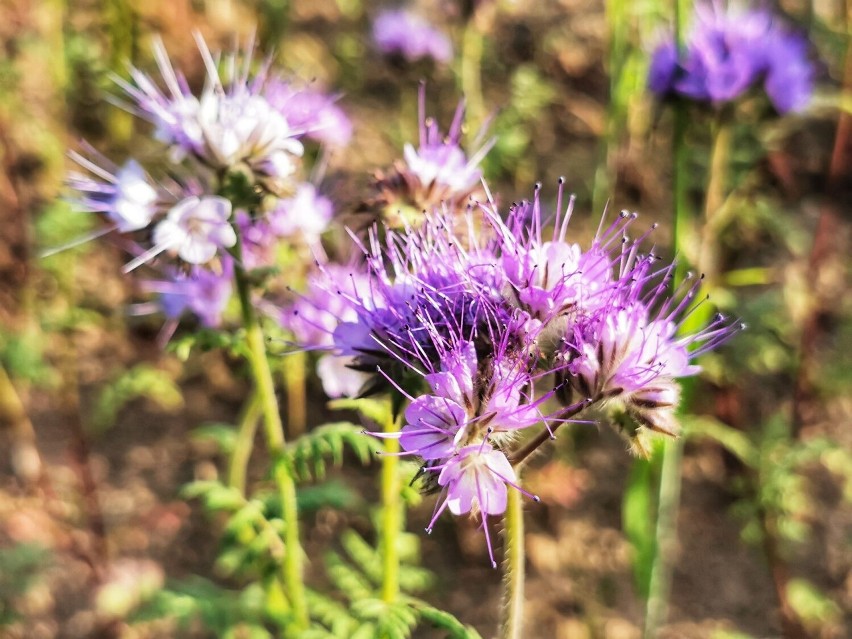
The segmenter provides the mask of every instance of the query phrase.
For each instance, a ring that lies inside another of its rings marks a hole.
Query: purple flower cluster
[[[160,296],[160,306],[170,321],[190,310],[206,325],[217,324],[230,293],[223,274],[231,275],[233,253],[245,268],[269,266],[274,259],[276,242],[299,235],[315,243],[332,217],[331,203],[310,184],[299,184],[296,174],[306,137],[334,145],[343,145],[351,138],[351,125],[332,96],[289,82],[273,73],[266,59],[253,70],[251,45],[245,52],[215,57],[197,33],[196,39],[207,73],[203,90],[196,96],[186,79],[172,67],[161,41],[155,43],[154,51],[163,86],[137,68],[130,68],[131,81],[117,80],[130,102],[124,106],[153,125],[155,138],[166,146],[164,178],[156,182],[136,159],[117,167],[85,145],[85,155],[73,152],[70,157],[83,169],[69,173],[70,201],[78,210],[103,214],[110,223],[102,232],[136,233],[148,246],[136,246],[124,272],[169,257],[157,266],[166,277],[143,287]],[[238,236],[243,238],[238,252]]]
[[[695,23],[687,38],[684,50],[679,52],[673,38],[660,44],[653,54],[648,80],[648,87],[659,96],[678,95],[693,100],[722,104],[736,100],[753,87],[761,84],[776,110],[782,114],[803,109],[812,95],[816,68],[809,56],[809,45],[804,35],[791,30],[766,10],[739,11],[732,9],[726,10],[714,4],[697,6],[695,14]]]
[[[420,17],[406,10],[386,10],[377,16],[373,24],[373,39],[378,49],[385,54],[398,54],[410,62],[430,58],[440,63],[449,63],[453,55],[452,44],[447,36]]]
[[[573,199],[564,206],[561,185],[554,217],[543,215],[538,188],[532,201],[513,205],[504,221],[493,202],[472,205],[460,216],[445,209],[426,213],[420,226],[371,233],[362,247],[366,272],[332,270],[326,267],[286,322],[306,322],[320,334],[301,333],[310,347],[331,348],[332,356],[360,375],[359,396],[387,390],[408,399],[402,430],[396,434],[404,454],[421,458],[427,487],[443,492],[434,517],[446,509],[457,515],[478,510],[484,518],[504,512],[507,489],[519,488],[514,466],[526,456],[516,448],[517,432],[532,428],[548,434],[595,402],[626,415],[632,425],[628,432],[635,451],[643,454],[648,433],[678,434],[673,412],[680,398],[676,378],[695,374],[699,369],[690,360],[728,338],[737,328],[720,316],[699,332],[682,336],[678,329],[696,291],[697,282],[688,282],[675,297],[668,294],[673,267],[661,267],[657,256],[640,252],[645,235],[626,239],[637,217],[626,213],[601,228],[587,249],[567,239]]]

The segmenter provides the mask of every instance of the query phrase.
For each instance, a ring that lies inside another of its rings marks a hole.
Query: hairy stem
[[[398,457],[394,454],[399,451],[399,441],[394,438],[386,438],[384,444],[386,455],[382,455],[381,484],[381,494],[382,502],[380,540],[382,563],[382,599],[389,603],[395,601],[399,594],[399,554],[397,540],[402,523],[402,512],[401,489],[399,480]],[[387,415],[383,428],[385,433],[397,432],[396,420],[389,402]]]
[[[523,516],[523,497],[520,491],[509,488],[508,492],[504,534],[505,544],[505,554],[503,578],[503,600],[500,639],[520,639],[524,638],[523,627],[525,565],[524,527]]]
[[[303,552],[300,542],[295,482],[285,466],[280,460],[284,452],[285,442],[283,427],[266,350],[264,334],[251,299],[250,285],[245,271],[241,265],[241,244],[238,238],[235,254],[235,280],[241,308],[249,354],[248,358],[255,389],[259,399],[268,449],[273,460],[273,476],[281,499],[282,517],[285,524],[285,542],[286,548],[283,567],[283,578],[293,615],[293,631],[307,630],[308,614],[303,581]]]
[[[253,391],[245,405],[239,420],[235,444],[229,461],[228,474],[228,485],[237,489],[245,496],[247,468],[252,451],[258,423],[261,416],[261,403],[259,394]]]

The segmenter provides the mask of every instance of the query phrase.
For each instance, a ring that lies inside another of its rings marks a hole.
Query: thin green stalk
[[[717,214],[724,204],[727,193],[729,158],[732,139],[732,126],[730,114],[726,108],[717,113],[713,126],[712,143],[708,181],[706,193],[704,215],[704,224],[701,235],[701,242],[697,265],[700,271],[705,277],[705,287],[712,289],[718,280],[717,231],[715,219]],[[704,322],[709,309],[699,319]]]
[[[252,451],[258,423],[261,416],[261,403],[259,394],[253,390],[243,409],[238,425],[236,438],[229,462],[228,475],[228,485],[237,489],[245,496],[247,468]]]
[[[601,141],[600,156],[594,178],[593,191],[593,210],[602,211],[607,200],[612,196],[615,183],[613,168],[614,151],[624,128],[625,111],[626,107],[623,88],[625,63],[627,58],[627,42],[630,19],[629,9],[625,0],[612,0],[606,3],[606,13],[609,30],[608,39],[608,50],[609,96],[604,135]]]
[[[306,358],[304,352],[295,352],[288,355],[285,360],[283,373],[287,396],[287,432],[290,438],[297,438],[306,431],[307,416],[306,381],[305,371],[306,367]]]
[[[255,387],[260,403],[268,449],[273,460],[273,475],[281,500],[286,550],[283,568],[283,578],[293,614],[293,630],[298,632],[308,628],[308,613],[303,580],[303,552],[300,542],[295,482],[284,464],[278,462],[284,453],[285,438],[271,371],[267,357],[265,341],[261,325],[252,304],[250,286],[247,276],[241,264],[241,244],[238,237],[236,252],[235,278],[249,353],[248,358]]]
[[[677,544],[677,513],[680,501],[683,449],[683,438],[663,442],[661,457],[660,479],[655,534],[655,551],[650,573],[643,638],[653,639],[657,636],[659,627],[666,622],[672,575],[671,559]],[[686,103],[679,102],[674,105],[674,127],[672,143],[673,161],[673,244],[677,261],[672,286],[673,292],[686,275],[689,269],[685,254],[691,218],[687,195],[689,170],[686,137],[689,122]],[[675,16],[675,40],[682,51],[686,30],[686,24],[691,7],[691,0],[674,0]],[[681,413],[688,404],[688,392],[684,392],[681,402]]]
[[[380,540],[382,563],[382,599],[388,603],[394,602],[399,594],[399,568],[400,564],[398,544],[398,537],[402,524],[402,505],[398,458],[395,453],[399,452],[399,441],[393,437],[384,440],[386,454],[382,455],[381,484],[381,496],[382,500]],[[383,427],[385,433],[397,432],[396,420],[389,402],[388,414]]]
[[[509,489],[507,497],[507,507],[504,521],[505,557],[503,577],[503,601],[500,639],[520,639],[524,638],[523,627],[525,564],[525,555],[523,509],[523,497],[519,490]]]
[[[651,572],[644,630],[644,639],[653,639],[657,637],[659,627],[665,622],[668,611],[668,600],[671,586],[672,570],[671,559],[677,543],[677,514],[680,498],[683,445],[683,438],[664,441],[658,500],[658,508],[655,534],[656,546],[654,559]]]
[[[461,89],[466,101],[467,109],[467,120],[471,123],[475,130],[482,125],[484,118],[484,102],[482,94],[481,77],[481,64],[484,46],[484,38],[478,22],[478,17],[475,13],[468,21],[464,29],[460,65],[460,73]]]

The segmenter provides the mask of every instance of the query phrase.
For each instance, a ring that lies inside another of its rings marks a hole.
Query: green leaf
[[[330,550],[325,556],[325,560],[328,576],[341,593],[353,602],[370,598],[373,593],[373,588],[370,582],[358,571],[343,560],[339,554]]]
[[[182,496],[187,499],[199,498],[203,501],[206,508],[212,511],[235,511],[246,505],[246,500],[238,489],[226,486],[217,481],[208,480],[192,482],[184,487],[181,492]]]
[[[172,378],[167,377],[166,373],[147,364],[140,364],[118,375],[101,393],[96,402],[92,419],[93,426],[100,431],[114,423],[120,410],[130,401],[141,398],[147,398],[163,409],[169,411],[175,410],[183,405],[183,399],[179,388]]]
[[[339,510],[356,509],[364,498],[349,485],[337,479],[333,479],[319,484],[300,487],[297,496],[298,510],[305,512],[314,512],[324,507],[329,507]]]
[[[369,463],[375,443],[364,434],[362,428],[348,422],[337,422],[323,425],[312,430],[287,446],[283,462],[287,465],[288,469],[297,479],[304,480],[320,478],[324,477],[326,466],[326,458],[330,458],[334,464],[341,465],[345,446],[355,453],[363,465]]]
[[[362,398],[358,399],[348,398],[341,398],[327,402],[330,409],[337,410],[354,410],[378,425],[382,425],[387,421],[389,408],[387,400],[383,399]]]
[[[426,603],[419,600],[412,600],[411,603],[417,611],[422,619],[428,622],[437,628],[444,630],[448,632],[447,637],[451,639],[481,639],[481,637],[475,629],[462,623],[451,614],[433,607]]]
[[[758,464],[758,451],[744,432],[735,429],[713,418],[705,416],[684,416],[683,421],[684,429],[687,436],[707,437],[714,440],[739,459],[750,468],[756,468]]]
[[[203,444],[213,444],[219,452],[226,455],[230,455],[234,448],[237,437],[236,427],[233,424],[217,423],[204,424],[192,430],[190,436],[193,441]]]
[[[643,597],[647,597],[649,593],[651,572],[657,548],[655,524],[656,502],[656,478],[659,472],[659,460],[653,457],[649,460],[635,458],[630,472],[622,500],[622,518],[624,532],[633,549],[632,564],[636,588]]]
[[[842,611],[838,604],[827,596],[806,579],[792,579],[787,586],[787,594],[791,606],[799,617],[809,626],[820,627],[829,624],[838,622],[842,616]]]

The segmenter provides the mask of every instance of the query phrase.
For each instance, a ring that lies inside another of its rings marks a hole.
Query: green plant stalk
[[[663,442],[662,457],[655,536],[656,546],[651,571],[643,637],[647,639],[656,639],[659,628],[665,622],[668,611],[668,598],[670,593],[672,572],[671,558],[677,542],[677,513],[680,500],[683,445],[683,437]]]
[[[389,454],[382,455],[381,484],[382,509],[380,519],[381,532],[382,582],[382,600],[388,603],[394,602],[399,597],[399,574],[400,560],[397,540],[402,524],[403,508],[399,472],[399,459],[396,455],[399,450],[399,441],[395,438],[386,438],[384,442],[384,451]],[[388,413],[382,428],[385,433],[397,433],[397,427],[390,402],[388,402]]]
[[[715,286],[719,277],[718,268],[717,226],[715,222],[716,215],[724,204],[727,195],[728,173],[732,135],[731,115],[726,108],[717,112],[713,127],[711,155],[705,202],[704,220],[697,266],[705,278],[704,287],[711,291]],[[691,321],[704,323],[711,313],[705,304],[705,308],[694,314],[700,316]]]
[[[230,457],[228,471],[228,485],[237,489],[245,496],[247,468],[253,448],[253,445],[258,423],[261,416],[261,403],[259,394],[253,391],[245,405],[238,424],[237,434],[233,450]]]
[[[306,378],[305,374],[306,366],[306,358],[304,352],[294,352],[285,357],[283,373],[287,395],[287,432],[290,438],[298,437],[306,432],[307,415]]]
[[[523,497],[520,491],[509,488],[507,496],[507,507],[504,521],[505,557],[503,573],[503,592],[502,613],[500,639],[523,639],[524,584],[525,580],[525,555],[523,509]]]
[[[467,106],[468,120],[475,130],[483,124],[485,110],[481,82],[481,64],[484,47],[484,40],[477,21],[477,16],[473,15],[468,21],[464,29],[459,73],[462,93],[466,101]]]
[[[657,458],[661,457],[660,479],[655,530],[655,551],[650,573],[643,638],[654,639],[667,616],[672,572],[671,557],[677,541],[676,516],[680,501],[683,449],[683,438],[664,442]],[[673,159],[673,244],[677,261],[672,286],[673,292],[685,277],[689,267],[684,257],[688,238],[690,215],[687,195],[688,185],[688,151],[686,143],[686,134],[689,122],[686,103],[679,102],[674,105],[674,126],[672,143]],[[675,16],[675,40],[680,50],[683,48],[687,17],[690,12],[691,0],[674,0]],[[689,389],[685,388],[681,400],[681,413],[688,404]]]
[[[248,358],[255,387],[260,403],[268,449],[273,461],[273,476],[281,499],[282,515],[285,526],[285,541],[286,549],[283,566],[283,578],[293,615],[293,629],[296,633],[308,628],[308,613],[303,580],[303,552],[300,541],[295,481],[281,460],[285,446],[284,431],[274,387],[273,379],[267,356],[263,331],[251,300],[250,284],[242,264],[242,245],[238,235],[235,251],[235,281],[240,303],[249,354]]]
[[[608,72],[610,76],[609,89],[609,97],[604,134],[601,143],[600,156],[594,178],[593,191],[593,211],[603,211],[606,202],[611,196],[615,181],[613,173],[613,152],[624,126],[625,106],[622,102],[622,94],[623,70],[627,55],[627,34],[629,26],[629,8],[624,0],[612,0],[606,4],[606,15],[609,28],[608,47],[609,51]]]

